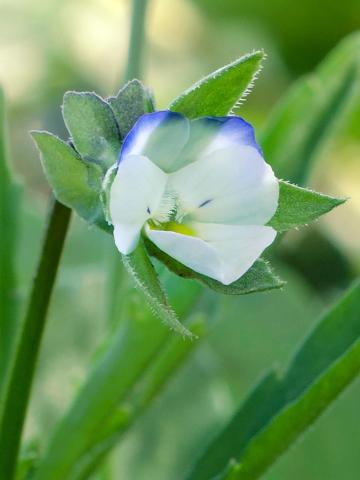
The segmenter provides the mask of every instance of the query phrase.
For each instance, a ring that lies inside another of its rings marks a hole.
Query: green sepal
[[[197,281],[219,293],[230,295],[241,295],[281,288],[286,284],[274,274],[268,262],[263,259],[259,258],[247,272],[239,279],[229,285],[225,285],[218,281],[195,271],[177,261],[162,251],[152,242],[148,239],[144,237],[144,243],[149,254],[164,264],[169,270],[183,278],[192,279]]]
[[[136,285],[143,293],[150,307],[155,315],[172,329],[184,336],[192,338],[193,336],[185,326],[180,323],[175,312],[169,304],[166,293],[163,289],[156,271],[149,257],[142,241],[140,240],[134,252],[128,255],[122,255],[123,262],[126,269],[132,276]]]
[[[118,126],[113,111],[108,103],[95,93],[89,92],[69,92],[65,93],[62,109],[64,121],[70,135],[75,148],[85,162],[99,164],[104,172],[117,161],[121,145],[121,140]]]
[[[127,83],[121,88],[116,97],[110,97],[107,99],[113,111],[118,124],[121,137],[124,138],[131,129],[139,117],[144,114],[155,111],[151,92],[137,79],[133,79]]]
[[[115,163],[106,173],[102,183],[102,187],[100,196],[106,221],[110,224],[112,223],[109,207],[110,203],[110,197],[111,187],[116,175],[117,171],[117,166]],[[111,229],[112,231],[112,226]]]
[[[307,224],[345,202],[345,199],[339,199],[297,186],[284,181],[279,181],[279,203],[276,213],[267,224],[278,231],[283,231],[302,226]]]
[[[96,165],[84,163],[80,157],[73,148],[49,132],[43,131],[33,131],[31,134],[40,152],[41,161],[45,174],[50,185],[57,200],[75,211],[81,217],[89,223],[94,224],[106,230],[110,229],[105,220],[100,199],[100,192],[96,189],[89,186],[94,183],[94,178],[99,175]]]
[[[203,116],[221,116],[228,115],[246,95],[249,91],[261,68],[261,63],[264,57],[264,51],[257,51],[243,56],[226,66],[219,69],[205,77],[196,83],[174,100],[169,106],[170,110],[181,113],[189,118],[197,118]]]

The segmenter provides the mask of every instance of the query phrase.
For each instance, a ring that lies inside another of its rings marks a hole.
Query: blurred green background
[[[128,434],[111,458],[113,478],[131,480],[178,480],[185,473],[189,458],[200,449],[201,444],[226,421],[248,389],[271,364],[286,365],[290,355],[330,301],[336,298],[360,271],[360,101],[356,110],[322,151],[312,175],[310,186],[329,194],[351,197],[348,202],[312,227],[288,235],[281,245],[275,261],[278,271],[289,282],[283,291],[237,298],[209,297],[204,301],[216,305],[211,331],[155,404]],[[120,86],[126,60],[129,29],[130,1],[121,0],[0,0],[0,81],[8,98],[11,148],[13,168],[24,189],[19,240],[18,274],[21,287],[18,295],[25,298],[39,249],[49,191],[36,151],[27,132],[31,129],[45,128],[66,138],[60,108],[64,90],[94,90],[105,96],[115,93]],[[360,28],[360,3],[356,0],[331,1],[249,0],[151,0],[149,8],[144,82],[153,88],[158,108],[164,108],[171,99],[203,75],[255,48],[264,48],[268,55],[263,72],[253,92],[239,113],[260,129],[272,107],[295,79],[309,71],[347,34]],[[107,331],[106,298],[108,252],[113,248],[111,239],[74,217],[52,305],[27,426],[27,438],[44,445],[55,422],[65,410],[84,377],[87,367]],[[288,453],[263,477],[267,480],[352,480],[358,478],[360,469],[360,423],[358,419],[360,386],[358,381],[346,393]],[[318,231],[325,231],[330,242],[326,249],[318,240]]]

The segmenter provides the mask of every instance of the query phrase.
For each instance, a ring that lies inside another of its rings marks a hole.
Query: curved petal
[[[202,159],[188,165],[170,175],[169,184],[173,190],[177,192],[183,211],[189,214],[188,219],[202,222],[239,224],[248,225],[264,225],[274,214],[277,208],[279,191],[278,182],[271,168],[264,160],[257,150],[250,146],[238,146],[214,151]]]
[[[198,272],[213,278],[218,278],[218,274],[221,268],[219,257],[214,247],[206,243],[199,238],[171,231],[159,230],[152,229],[146,224],[145,231],[149,239],[163,251],[188,267]]]
[[[142,115],[137,121],[126,137],[120,152],[118,163],[120,164],[127,155],[143,155],[147,157],[160,168],[166,172],[172,171],[172,165],[176,163],[179,155],[188,140],[189,132],[189,121],[181,114],[169,111],[159,111]]]
[[[253,127],[241,117],[233,116],[225,117],[201,117],[190,122],[190,134],[189,139],[177,163],[179,168],[202,158],[217,150],[222,150],[229,147],[250,146],[254,147],[262,156],[262,151],[256,141]]]
[[[261,226],[206,224],[199,224],[193,223],[192,226],[197,232],[201,238],[181,234],[169,231],[152,230],[149,226],[146,226],[146,233],[151,241],[157,245],[163,251],[190,268],[200,273],[215,279],[226,285],[234,282],[244,274],[261,254],[265,248],[271,244],[275,238],[276,232],[271,227]]]
[[[110,193],[109,210],[111,219],[114,226],[114,234],[116,244],[121,253],[126,254],[130,253],[136,246],[142,226],[150,217],[152,212],[155,211],[159,204],[164,191],[168,176],[147,158],[140,155],[129,155],[119,165],[115,178],[111,187]]]

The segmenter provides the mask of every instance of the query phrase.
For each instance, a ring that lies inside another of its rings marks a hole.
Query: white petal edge
[[[227,286],[243,276],[262,253],[274,240],[276,236],[276,231],[270,227],[254,225],[230,225],[193,223],[191,227],[195,228],[199,237],[190,236],[170,231],[153,230],[147,225],[145,231],[149,239],[160,249],[181,263],[197,272],[215,279]]]
[[[114,236],[116,245],[122,254],[128,254],[135,249],[142,228],[145,222],[151,217],[151,213],[156,210],[164,191],[168,176],[147,158],[140,155],[132,155],[126,157],[119,165],[115,178],[111,187],[110,194],[109,210],[112,223],[114,226]]]
[[[277,209],[279,192],[278,182],[271,168],[256,149],[251,146],[234,146],[212,152],[206,157],[188,165],[170,175],[169,183],[174,191],[178,192],[179,198],[183,205],[184,210],[190,212],[190,219],[203,222],[228,224],[257,225],[263,225],[272,218]]]

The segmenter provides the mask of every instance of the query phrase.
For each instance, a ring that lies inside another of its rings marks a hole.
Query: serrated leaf
[[[133,126],[138,118],[145,113],[148,113],[154,111],[154,107],[151,95],[149,91],[143,85],[139,80],[133,79],[127,83],[121,88],[116,97],[109,97],[108,101],[112,108],[119,127],[121,137],[124,138]]]
[[[171,328],[182,335],[192,338],[192,334],[178,321],[176,314],[169,304],[166,294],[162,287],[158,276],[153,266],[142,242],[139,242],[138,246],[132,254],[122,256],[123,262],[127,270],[132,276],[137,286],[143,293],[154,314],[161,320]]]
[[[213,72],[196,83],[174,100],[170,105],[170,110],[181,113],[189,118],[195,118],[203,116],[221,116],[228,115],[237,104],[242,97],[248,92],[261,67],[261,63],[265,54],[261,51],[257,51],[243,56],[232,63]]]
[[[272,166],[278,177],[285,178],[296,183],[303,185],[307,179],[320,148],[325,144],[334,130],[334,126],[339,125],[357,103],[352,101],[355,93],[359,94],[358,86],[360,59],[360,35],[356,34],[349,37],[339,44],[319,66],[313,73],[302,78],[291,87],[289,93],[283,97],[275,108],[264,128],[260,134],[260,143],[264,151],[265,157]]]
[[[86,164],[82,161],[79,155],[68,145],[57,137],[48,132],[40,131],[34,131],[31,134],[40,152],[41,160],[45,174],[57,200],[75,211],[84,219],[91,224],[95,224],[104,229],[109,229],[105,221],[100,200],[99,192],[89,186],[89,177],[99,175],[98,171],[93,172],[97,165]]]
[[[117,123],[113,112],[109,104],[100,97],[94,93],[86,92],[65,92],[62,109],[64,121],[77,151],[82,157],[84,161],[101,165],[105,171],[117,161],[121,145],[120,135]]]
[[[278,231],[283,231],[305,225],[345,202],[345,199],[339,199],[312,191],[280,180],[279,185],[279,204],[276,213],[267,224]]]
[[[358,281],[320,321],[307,338],[291,363],[286,373],[282,376],[271,373],[260,382],[225,428],[208,447],[195,466],[187,480],[207,480],[215,476],[220,480],[255,480],[298,438],[356,377],[360,370],[360,285]],[[236,466],[230,466],[230,459],[236,459]]]
[[[253,265],[241,278],[229,285],[225,285],[216,280],[201,274],[187,267],[157,248],[155,244],[145,238],[144,241],[149,254],[156,258],[165,265],[168,269],[181,277],[196,280],[206,286],[219,293],[231,295],[240,295],[258,292],[280,288],[284,286],[284,282],[279,279],[273,272],[268,262],[262,259],[258,259]]]

